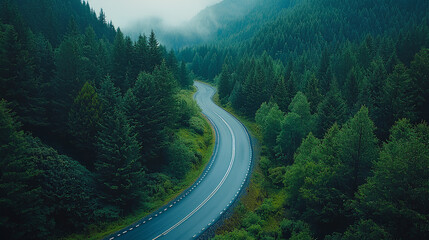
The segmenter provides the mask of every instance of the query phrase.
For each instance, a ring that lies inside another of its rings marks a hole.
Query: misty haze
[[[187,240],[202,239],[225,240],[282,240],[429,239],[429,0],[38,0],[0,0],[0,239],[15,240]]]

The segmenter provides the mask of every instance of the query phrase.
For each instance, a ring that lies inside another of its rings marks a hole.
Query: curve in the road
[[[243,124],[234,117],[212,102],[212,98],[215,92],[214,88],[206,84],[196,82],[195,84],[198,90],[194,97],[204,114],[214,127],[216,135],[215,150],[210,162],[201,177],[189,188],[174,200],[149,216],[118,232],[105,238],[109,240],[122,239],[126,240],[149,239],[192,239],[197,237],[210,227],[228,209],[238,196],[248,178],[251,166],[253,154],[250,137]]]

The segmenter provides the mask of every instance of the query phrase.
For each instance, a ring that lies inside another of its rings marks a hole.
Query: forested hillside
[[[185,186],[182,181],[190,170],[202,165],[203,155],[211,142],[211,130],[200,115],[200,111],[190,96],[192,83],[184,64],[178,62],[173,52],[167,52],[158,42],[153,32],[147,37],[141,35],[137,41],[133,41],[110,23],[106,23],[103,11],[97,17],[87,4],[77,0],[15,1],[1,0],[0,31],[0,239],[55,239],[73,233],[98,232],[120,219],[150,211]]]
[[[247,40],[252,37],[255,31],[259,31],[263,24],[275,19],[279,13],[295,4],[296,0],[268,0],[264,1],[256,0],[224,0],[203,10],[191,19],[177,27],[172,27],[165,24],[159,19],[149,19],[136,24],[126,29],[132,36],[137,34],[143,29],[155,29],[158,33],[160,41],[167,46],[179,50],[188,47],[198,46],[204,44],[213,44],[226,43],[233,45],[243,40]]]
[[[218,86],[218,103],[249,123],[261,144],[261,153],[245,195],[232,214],[217,231],[217,239],[429,239],[429,125],[429,1],[420,0],[226,0],[202,11],[184,28],[162,32],[163,41],[175,48],[186,47],[174,52],[161,45],[154,31],[131,39],[107,20],[104,11],[96,14],[87,3],[80,0],[0,0],[0,239],[92,239],[101,238],[126,226],[162,205],[190,184],[204,166],[211,150],[212,132],[191,96],[194,77]]]
[[[256,122],[263,145],[261,158],[251,186],[251,191],[225,226],[218,231],[217,239],[422,239],[428,238],[429,212],[427,208],[429,173],[428,133],[429,107],[429,3],[423,0],[407,1],[380,0],[376,1],[354,1],[305,0],[297,1],[281,11],[270,9],[276,17],[256,27],[243,25],[230,34],[237,36],[252,28],[251,37],[232,40],[227,37],[217,43],[183,49],[178,55],[189,64],[195,75],[218,85],[220,103],[231,110]]]

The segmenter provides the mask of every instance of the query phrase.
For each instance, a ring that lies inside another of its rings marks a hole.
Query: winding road
[[[218,220],[238,197],[250,173],[252,158],[252,148],[249,135],[245,128],[237,119],[215,104],[212,100],[216,90],[212,87],[196,81],[195,85],[198,90],[195,94],[194,98],[202,110],[203,114],[211,121],[216,133],[216,144],[212,158],[204,172],[194,184],[177,198],[151,215],[124,229],[106,238],[108,240],[153,240],[157,239],[162,240],[177,240],[195,239]]]

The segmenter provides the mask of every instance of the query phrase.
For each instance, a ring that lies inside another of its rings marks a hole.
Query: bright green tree
[[[275,148],[277,138],[281,130],[282,122],[284,118],[284,114],[275,103],[268,103],[270,104],[263,103],[260,108],[256,113],[255,119],[262,130],[264,144],[268,147],[269,151],[271,151]]]
[[[340,150],[339,158],[344,166],[340,174],[345,178],[342,181],[344,187],[343,191],[348,192],[352,196],[357,191],[358,187],[364,183],[366,178],[370,175],[370,171],[373,164],[378,158],[378,150],[377,145],[378,141],[374,133],[375,127],[368,115],[368,110],[366,107],[362,107],[358,113],[344,125],[339,134]]]
[[[295,151],[300,145],[303,138],[313,129],[313,125],[314,120],[311,114],[310,109],[310,105],[306,97],[302,92],[298,92],[292,101],[289,107],[290,113],[287,114],[282,122],[280,134],[278,135],[277,140],[276,152],[280,155],[281,158],[286,158],[287,163],[291,163],[293,159],[293,155]]]

